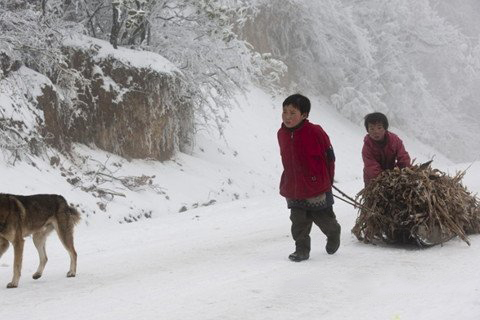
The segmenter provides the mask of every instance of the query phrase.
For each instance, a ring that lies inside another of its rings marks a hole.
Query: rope
[[[352,202],[355,206],[360,207],[362,207],[362,205],[356,201],[356,200],[351,197],[350,197],[341,190],[334,185],[331,186],[337,191],[344,197]]]
[[[336,186],[332,185],[333,188],[341,194],[344,198],[349,199],[347,200],[346,200],[334,194],[333,195],[334,197],[351,205],[355,208],[359,208],[363,210],[368,211],[372,213],[376,213],[373,210],[364,206],[358,202],[338,188]]]
[[[333,193],[333,197],[334,197],[346,203],[352,205],[355,209],[356,207],[357,206],[353,203],[345,199],[334,194]]]

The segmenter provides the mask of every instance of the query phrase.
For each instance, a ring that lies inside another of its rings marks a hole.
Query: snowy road
[[[349,231],[355,220],[356,213],[344,203],[336,203],[336,211],[343,229],[341,249],[334,256],[328,256],[324,250],[324,237],[318,229],[313,229],[311,260],[300,263],[292,263],[286,258],[293,248],[289,232],[288,213],[281,198],[275,196],[215,205],[132,224],[92,226],[81,225],[77,230],[76,242],[79,259],[78,276],[73,279],[64,278],[68,265],[68,257],[54,234],[46,244],[50,259],[42,279],[36,281],[30,278],[36,268],[37,258],[31,240],[27,241],[22,278],[18,289],[0,289],[2,318],[23,319],[293,319],[478,319],[480,312],[479,293],[480,285],[480,236],[472,236],[472,247],[456,239],[443,246],[422,250],[366,245],[358,242]],[[12,249],[1,259],[0,280],[2,287],[11,279]]]

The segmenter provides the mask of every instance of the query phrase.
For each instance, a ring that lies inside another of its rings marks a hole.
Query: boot
[[[304,260],[308,260],[309,258],[309,254],[307,253],[302,253],[295,251],[294,253],[290,254],[288,258],[292,261],[297,262],[303,261]]]
[[[340,233],[341,235],[340,229],[335,235],[327,237],[327,241],[325,249],[328,254],[334,254],[338,249],[340,245]]]

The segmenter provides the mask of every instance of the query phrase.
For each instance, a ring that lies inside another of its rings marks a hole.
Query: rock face
[[[54,86],[43,86],[42,95],[36,98],[44,113],[46,134],[53,135],[52,144],[59,149],[69,150],[72,141],[96,146],[104,150],[129,158],[149,158],[162,161],[171,158],[176,151],[189,143],[193,129],[193,110],[188,100],[183,97],[181,73],[174,70],[161,71],[154,67],[137,66],[124,59],[120,59],[113,54],[100,54],[100,48],[97,44],[86,47],[72,46],[64,49],[68,59],[68,69],[50,77]]]

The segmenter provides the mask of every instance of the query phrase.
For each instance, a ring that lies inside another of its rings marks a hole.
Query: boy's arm
[[[331,184],[333,185],[335,169],[335,156],[333,148],[330,144],[326,152],[327,168],[329,175]]]
[[[330,179],[330,183],[333,185],[334,178],[335,172],[335,156],[333,148],[330,141],[329,137],[323,129],[322,130],[320,126],[317,128],[319,129],[316,133],[318,137],[320,144],[325,151],[325,158],[327,170]]]
[[[328,135],[324,132],[323,135],[323,142],[326,149],[325,154],[326,163],[328,174],[329,174],[330,182],[333,186],[335,171],[335,156],[333,148],[329,139]]]
[[[407,151],[406,151],[402,141],[399,138],[399,142],[397,152],[397,161],[396,165],[400,168],[402,168],[411,166],[411,160],[409,155]]]
[[[380,164],[374,157],[370,149],[364,145],[362,149],[362,157],[364,164],[364,182],[367,183],[371,180],[378,176],[382,171],[381,165]]]

